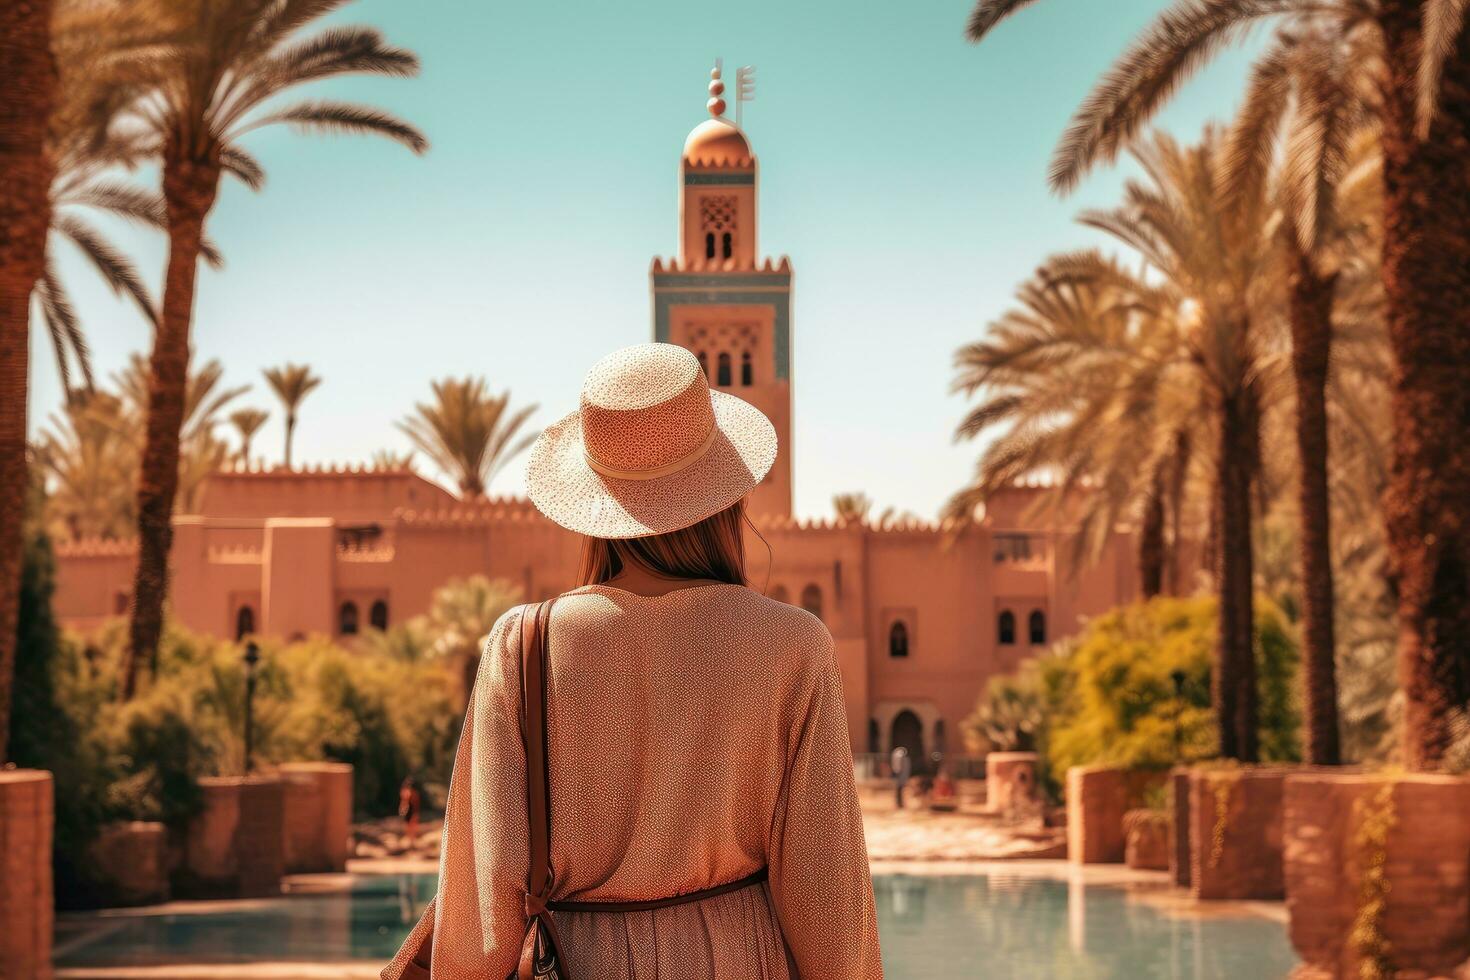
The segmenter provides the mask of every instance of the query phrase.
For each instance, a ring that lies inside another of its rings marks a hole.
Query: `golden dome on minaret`
[[[709,86],[710,98],[706,105],[713,117],[697,126],[686,139],[683,155],[686,162],[700,165],[748,166],[754,157],[744,133],[722,115],[727,105],[722,97],[725,87],[718,62],[712,71]]]

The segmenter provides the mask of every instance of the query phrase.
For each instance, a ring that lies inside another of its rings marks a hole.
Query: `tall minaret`
[[[711,385],[751,402],[768,415],[775,427],[781,445],[775,466],[750,497],[751,513],[789,516],[792,508],[791,383],[791,265],[785,256],[778,263],[757,260],[757,161],[743,132],[725,118],[724,84],[718,63],[711,74],[707,107],[712,117],[694,128],[685,142],[681,165],[679,253],[674,259],[655,259],[651,268],[654,340],[679,344],[693,351],[703,363]]]

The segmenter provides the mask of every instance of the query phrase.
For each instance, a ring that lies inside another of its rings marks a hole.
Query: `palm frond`
[[[1292,64],[1296,54],[1297,38],[1284,30],[1278,34],[1276,42],[1252,64],[1244,100],[1231,126],[1225,151],[1223,185],[1228,202],[1258,191],[1267,178],[1276,149],[1281,126],[1292,96]]]
[[[1464,24],[1466,9],[1470,4],[1470,0],[1426,0],[1423,6],[1423,25],[1420,57],[1417,76],[1416,113],[1416,128],[1420,140],[1428,137],[1437,109],[1444,64],[1453,56]]]
[[[1035,0],[977,0],[968,20],[966,28],[966,38],[973,43],[978,43],[1001,21],[1022,8],[1035,2]]]
[[[85,391],[91,392],[95,386],[90,357],[90,349],[82,332],[75,310],[53,263],[48,260],[41,278],[37,284],[36,295],[41,307],[43,317],[55,354],[62,386],[69,396],[72,391],[70,361],[74,359],[82,373]]]
[[[262,166],[252,155],[234,144],[228,144],[221,149],[221,164],[225,171],[238,179],[251,190],[258,191],[263,187],[266,175]]]
[[[257,118],[238,131],[242,133],[274,123],[284,123],[305,131],[338,132],[382,135],[401,143],[416,153],[423,153],[428,147],[427,139],[415,127],[383,111],[365,106],[329,101],[315,101],[302,103]]]
[[[75,244],[99,272],[103,279],[116,294],[130,296],[143,314],[155,325],[158,320],[158,312],[140,274],[130,260],[102,237],[98,232],[73,215],[60,214],[53,216],[53,228]]]
[[[1098,83],[1075,114],[1053,156],[1048,183],[1058,192],[1070,191],[1091,168],[1101,162],[1112,162],[1128,141],[1146,125],[1175,91],[1224,47],[1242,40],[1257,21],[1290,11],[1296,0],[1177,0],[1131,46]]]
[[[66,193],[54,202],[58,205],[74,204],[103,210],[151,228],[162,229],[167,225],[165,205],[161,194],[156,191],[119,181],[97,180],[85,183]]]

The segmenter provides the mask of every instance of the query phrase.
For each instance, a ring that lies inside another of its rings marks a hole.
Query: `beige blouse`
[[[637,901],[668,897],[735,881],[768,865],[769,882],[688,904],[634,913],[583,912],[555,914],[568,967],[579,980],[816,980],[864,980],[882,977],[871,882],[854,782],[841,682],[829,633],[815,616],[745,588],[715,583],[648,598],[602,585],[569,592],[554,605],[549,633],[547,682],[554,900]],[[523,751],[519,731],[519,608],[501,618],[489,638],[456,758],[447,804],[432,958],[434,980],[503,980],[514,966],[524,931],[523,893],[528,864]]]

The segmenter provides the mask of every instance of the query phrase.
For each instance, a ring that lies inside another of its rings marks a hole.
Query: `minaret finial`
[[[726,103],[722,96],[725,86],[721,78],[722,66],[721,59],[717,58],[710,74],[711,80],[708,87],[711,96],[707,103],[707,107],[714,118],[721,118],[726,108]]]

